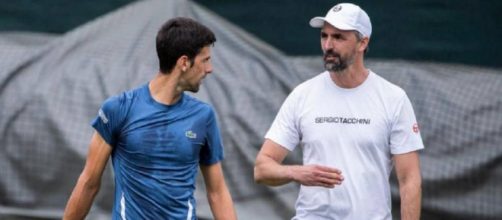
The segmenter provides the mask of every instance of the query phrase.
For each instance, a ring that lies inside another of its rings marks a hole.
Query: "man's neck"
[[[344,70],[339,72],[330,72],[330,75],[333,82],[338,86],[342,88],[348,88],[346,89],[354,88],[358,87],[360,85],[365,81],[369,74],[369,70],[368,70],[362,65],[351,65]]]
[[[167,74],[161,73],[159,71],[149,84],[149,89],[153,99],[158,102],[163,104],[170,105],[176,103],[180,98],[183,91],[181,87],[179,86],[180,74],[171,73]]]

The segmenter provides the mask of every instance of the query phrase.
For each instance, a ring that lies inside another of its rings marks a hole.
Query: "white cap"
[[[372,28],[370,19],[366,12],[356,5],[349,3],[340,3],[331,8],[325,17],[315,17],[311,19],[309,23],[312,27],[319,28],[323,27],[325,21],[332,25],[338,29],[343,30],[355,30],[361,33],[365,37],[371,37]]]

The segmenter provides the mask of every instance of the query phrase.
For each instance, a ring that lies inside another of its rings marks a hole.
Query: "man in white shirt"
[[[302,185],[296,204],[296,213],[293,220],[352,219],[392,219],[389,177],[393,166],[395,166],[401,197],[401,219],[420,219],[421,179],[418,150],[424,148],[412,106],[404,90],[382,78],[364,66],[364,55],[367,50],[372,30],[370,20],[366,12],[356,5],[348,3],[341,3],[331,8],[325,17],[315,17],[310,22],[310,26],[321,29],[321,46],[324,53],[325,72],[297,86],[286,99],[265,137],[265,141],[257,157],[254,172],[256,182],[272,186],[282,185],[294,181]],[[298,145],[302,146],[303,158],[303,165],[283,165],[282,162],[288,153]]]

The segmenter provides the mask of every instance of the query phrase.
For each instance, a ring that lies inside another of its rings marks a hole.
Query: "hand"
[[[344,178],[341,174],[341,171],[335,168],[317,165],[304,165],[302,166],[291,166],[288,170],[290,177],[295,181],[303,185],[308,186],[319,186],[329,188],[333,188],[337,185],[341,184]]]

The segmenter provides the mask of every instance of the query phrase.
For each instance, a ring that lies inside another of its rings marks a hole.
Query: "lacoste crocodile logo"
[[[197,134],[193,132],[190,130],[185,132],[185,136],[191,139],[195,139],[197,136]]]

